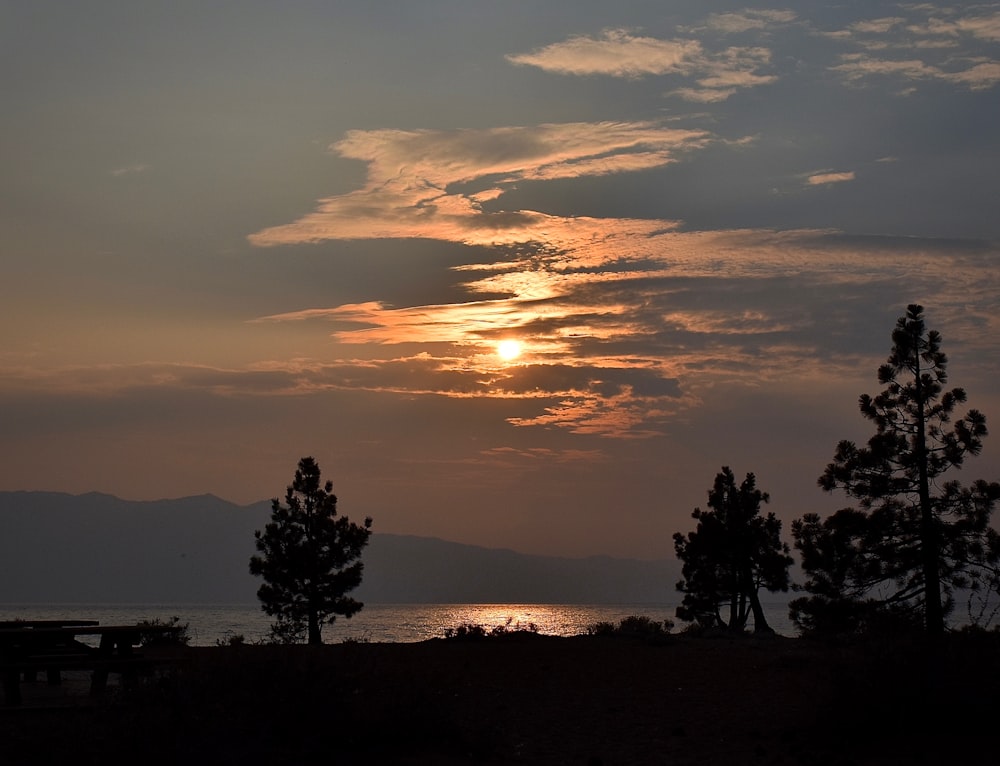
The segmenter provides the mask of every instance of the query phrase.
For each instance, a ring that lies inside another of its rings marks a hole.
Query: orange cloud
[[[825,231],[761,231],[682,232],[664,226],[660,231],[628,238],[578,239],[567,252],[539,247],[523,259],[463,267],[472,278],[465,286],[470,295],[505,296],[461,302],[398,307],[372,302],[272,316],[267,321],[331,321],[339,344],[426,348],[421,354],[327,368],[342,386],[456,397],[496,397],[538,401],[536,414],[511,416],[508,422],[519,427],[558,427],[581,433],[633,438],[659,433],[671,420],[700,401],[702,386],[774,384],[786,380],[790,369],[805,377],[831,374],[840,365],[847,375],[856,368],[857,358],[819,350],[816,325],[846,321],[854,314],[838,314],[841,297],[897,284],[904,275],[911,292],[933,291],[937,317],[949,322],[981,321],[992,312],[997,278],[989,274],[990,256],[936,249],[921,251],[912,243],[851,240]],[[515,365],[501,362],[495,352],[497,338],[516,337],[525,348]],[[313,382],[329,379],[316,373]],[[967,315],[969,305],[981,308]]]
[[[353,131],[331,148],[344,157],[368,162],[368,176],[364,189],[320,201],[317,210],[290,224],[269,228],[251,235],[248,240],[259,246],[315,242],[331,239],[430,238],[469,244],[494,245],[561,239],[560,230],[578,230],[577,219],[559,218],[531,211],[485,213],[482,202],[495,199],[518,182],[613,174],[657,167],[673,162],[677,155],[704,147],[713,139],[706,131],[669,128],[647,123],[571,123],[531,127],[452,131]]]
[[[622,77],[634,77],[689,71],[702,53],[701,44],[693,40],[663,40],[647,37],[632,36],[625,30],[606,30],[600,38],[577,36],[560,43],[554,43],[529,54],[508,55],[507,59],[515,64],[533,66],[559,74],[586,75],[600,74]]]
[[[748,88],[775,82],[776,76],[759,74],[757,69],[770,63],[770,50],[763,48],[729,48],[717,54],[704,51],[700,42],[693,40],[662,40],[646,37],[636,37],[623,30],[606,30],[601,38],[574,37],[564,42],[552,44],[533,53],[507,56],[511,63],[534,66],[553,73],[567,75],[602,75],[631,78],[649,75],[674,75],[695,77],[699,88],[682,87],[670,92],[686,99],[705,103],[725,100],[739,88]],[[761,27],[774,20],[761,15],[750,20],[751,28]]]
[[[855,180],[855,174],[852,170],[848,172],[823,172],[810,175],[807,180],[808,185],[823,185],[847,182]]]

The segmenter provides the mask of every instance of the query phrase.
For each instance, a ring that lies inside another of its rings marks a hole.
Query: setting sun
[[[519,341],[509,339],[498,342],[497,351],[498,355],[505,361],[510,361],[520,356],[523,347]]]

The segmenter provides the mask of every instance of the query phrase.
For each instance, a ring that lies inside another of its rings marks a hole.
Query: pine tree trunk
[[[942,603],[939,564],[939,544],[930,494],[927,462],[925,405],[921,374],[918,338],[914,345],[914,352],[916,356],[915,386],[917,395],[917,408],[918,416],[917,431],[915,435],[918,471],[918,490],[920,506],[920,535],[924,581],[925,607],[925,629],[929,635],[944,635],[944,612]]]
[[[754,619],[754,634],[774,634],[774,630],[769,625],[766,620],[759,598],[759,594],[756,587],[754,587],[752,577],[750,572],[744,572],[744,581],[746,585],[746,595],[749,600],[751,609]]]
[[[313,645],[322,644],[321,630],[318,615],[315,609],[310,608],[308,619],[308,644]]]

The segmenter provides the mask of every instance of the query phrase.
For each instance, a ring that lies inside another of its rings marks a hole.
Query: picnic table
[[[178,626],[145,624],[104,626],[93,620],[50,621],[0,621],[0,671],[3,677],[4,701],[6,705],[18,705],[21,701],[20,679],[34,680],[39,670],[46,670],[48,684],[60,684],[62,670],[91,670],[91,695],[98,695],[106,688],[109,673],[121,673],[127,682],[133,680],[138,672],[151,666],[153,661],[134,651],[134,647],[140,645],[145,637],[170,639],[182,629]],[[80,639],[97,638],[97,647]]]

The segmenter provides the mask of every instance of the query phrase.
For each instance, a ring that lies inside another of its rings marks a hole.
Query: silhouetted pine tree
[[[709,511],[694,510],[692,517],[698,521],[696,530],[685,535],[678,532],[673,537],[677,557],[683,563],[682,572],[684,579],[677,583],[677,589],[684,593],[683,603],[675,610],[678,619],[742,631],[753,613],[755,632],[773,632],[767,623],[758,596],[761,586],[771,591],[787,591],[789,584],[789,568],[793,560],[789,555],[789,547],[780,540],[781,522],[771,513],[760,516],[760,505],[769,501],[768,495],[757,489],[754,474],[749,473],[738,487],[730,467],[724,467],[716,477],[708,501]],[[723,611],[728,611],[728,617],[723,617]]]
[[[361,609],[363,604],[345,595],[361,583],[363,567],[360,556],[370,536],[371,518],[366,518],[363,527],[336,513],[336,500],[331,480],[322,485],[320,468],[311,456],[300,459],[293,482],[287,489],[284,506],[277,498],[272,500],[271,520],[264,529],[255,531],[256,548],[260,554],[250,558],[250,573],[265,579],[257,592],[264,612],[277,619],[272,626],[272,636],[284,642],[298,641],[306,634],[310,644],[322,643],[321,630],[324,623],[333,623],[338,615],[348,618]]]
[[[1000,484],[979,480],[967,488],[954,481],[940,481],[945,472],[962,466],[966,456],[979,454],[987,430],[985,417],[974,408],[952,423],[956,407],[967,400],[962,387],[945,391],[947,361],[938,332],[926,329],[921,305],[910,305],[892,332],[893,347],[887,362],[878,369],[878,381],[886,388],[876,396],[862,395],[859,400],[861,414],[877,426],[865,448],[843,440],[817,483],[826,491],[842,490],[859,501],[860,509],[847,508],[824,520],[811,513],[793,523],[792,532],[809,579],[804,588],[814,595],[792,601],[792,617],[801,627],[814,630],[858,628],[866,614],[891,612],[912,622],[920,621],[930,635],[942,634],[955,589],[996,585],[1000,539],[989,523],[995,502],[1000,496]]]

